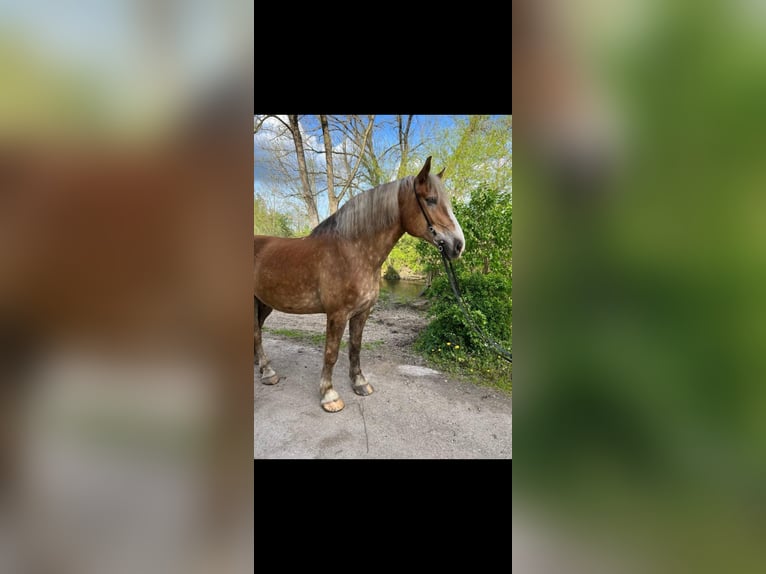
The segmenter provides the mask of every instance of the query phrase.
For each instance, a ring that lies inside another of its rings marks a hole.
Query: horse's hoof
[[[345,406],[343,400],[340,398],[326,403],[322,403],[321,405],[324,410],[328,412],[338,412],[342,410]]]
[[[367,396],[373,393],[374,391],[373,387],[368,383],[362,385],[356,386],[352,386],[353,391],[358,395],[363,396]]]
[[[266,385],[273,385],[277,383],[280,379],[279,375],[275,373],[275,374],[272,375],[267,377],[263,377],[261,378],[261,382]]]

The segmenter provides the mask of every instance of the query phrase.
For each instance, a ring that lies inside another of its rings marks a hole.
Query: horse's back
[[[254,255],[256,265],[282,264],[295,262],[300,263],[304,260],[311,260],[316,254],[316,249],[307,238],[287,238],[272,236],[254,235]]]
[[[255,235],[253,238],[253,244],[254,252],[256,256],[263,251],[263,249],[274,243],[275,239],[278,243],[278,241],[286,238],[282,237],[273,237],[270,235]]]
[[[254,235],[254,255],[258,256],[261,251],[274,240],[279,238],[270,236],[260,235]]]

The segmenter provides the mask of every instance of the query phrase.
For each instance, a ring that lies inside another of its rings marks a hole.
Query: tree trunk
[[[320,115],[319,117],[323,135],[326,161],[327,186],[329,213],[333,214],[337,211],[340,198],[335,195],[334,188],[334,178],[332,152],[332,144],[326,115]]]
[[[406,125],[403,129],[402,122],[402,115],[397,115],[397,117],[400,153],[400,164],[396,178],[401,179],[407,175],[407,166],[409,151],[409,134],[413,115],[408,115]]]
[[[306,206],[311,228],[318,226],[319,220],[316,199],[311,188],[308,172],[306,164],[305,153],[297,115],[288,115],[289,119],[296,151],[298,166],[302,187],[301,196],[303,201]]]
[[[366,145],[369,153],[369,174],[370,182],[373,187],[384,183],[382,170],[379,163],[374,149],[373,138],[369,137],[366,141]],[[374,116],[372,116],[368,125],[371,128]]]

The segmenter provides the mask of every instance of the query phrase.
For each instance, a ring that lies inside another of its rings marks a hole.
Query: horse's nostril
[[[463,245],[462,241],[458,240],[456,240],[454,245],[454,249],[456,254],[460,254],[462,250]]]

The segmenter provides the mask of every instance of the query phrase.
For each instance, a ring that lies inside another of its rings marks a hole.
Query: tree
[[[254,117],[254,132],[264,134],[266,141],[262,146],[268,154],[268,162],[273,181],[286,189],[286,196],[299,198],[304,206],[309,223],[313,228],[319,221],[318,198],[326,194],[329,214],[335,213],[344,199],[358,191],[366,189],[358,178],[360,166],[367,166],[366,180],[382,182],[385,176],[381,170],[377,176],[369,177],[370,165],[379,166],[376,158],[371,165],[368,155],[374,151],[371,140],[376,115],[369,115],[365,120],[358,116],[338,116],[320,115],[316,117],[289,115],[283,117],[266,115]],[[341,141],[339,146],[333,145],[333,139]]]
[[[328,196],[329,214],[335,213],[341,201],[345,197],[347,192],[353,194],[353,186],[361,163],[367,149],[367,143],[370,139],[376,116],[370,115],[363,131],[352,130],[353,136],[351,149],[357,149],[353,167],[349,158],[354,156],[348,152],[348,147],[344,147],[344,161],[341,172],[343,176],[341,183],[341,191],[335,196],[333,192],[334,186],[333,176],[335,172],[333,166],[331,156],[327,156],[327,166]],[[337,126],[345,126],[344,121],[341,117],[336,117]],[[325,141],[325,148],[330,145],[328,128],[328,137]]]
[[[279,188],[283,189],[286,197],[297,197],[304,206],[309,223],[313,227],[319,223],[319,216],[316,199],[313,163],[313,158],[307,160],[302,127],[297,115],[280,116],[278,115],[255,116],[254,133],[263,136],[261,145],[269,158],[264,160],[268,165],[272,180]]]
[[[481,185],[470,195],[470,201],[457,203],[454,210],[466,237],[466,250],[462,258],[463,264],[472,273],[481,273],[486,275],[492,272],[499,273],[510,272],[512,267],[512,205],[510,192],[503,192]]]
[[[405,123],[403,124],[402,115],[397,115],[397,128],[400,159],[399,168],[397,174],[397,178],[401,179],[408,174],[408,166],[410,139],[410,131],[412,124],[413,115],[408,115]]]
[[[311,184],[309,179],[303,143],[303,139],[297,115],[289,115],[290,129],[294,142],[298,167],[298,172],[301,180],[302,188],[302,197],[307,209],[310,225],[313,227],[319,224],[319,218],[315,196],[311,188]]]
[[[264,198],[259,196],[254,196],[254,233],[262,235],[272,235],[286,237],[294,236],[294,234],[290,217],[274,208],[269,206]]]
[[[326,205],[328,215],[333,213],[350,197],[367,189],[413,173],[420,158],[417,153],[425,146],[447,168],[448,184],[458,198],[483,183],[497,190],[509,190],[511,181],[511,116],[479,116],[457,117],[448,125],[443,125],[443,117],[398,114],[394,116],[357,115],[277,116],[254,116],[254,132],[264,134],[259,145],[265,150],[272,180],[286,197],[298,198],[303,206],[309,225],[314,226],[321,218]]]
[[[454,118],[454,125],[442,128],[436,135],[435,140],[437,148],[435,156],[441,159],[447,167],[448,186],[457,197],[464,197],[468,192],[482,185],[486,185],[497,190],[510,192],[512,183],[512,116],[496,116],[477,115]]]
[[[319,115],[322,131],[327,173],[327,189],[329,209],[330,214],[336,213],[338,206],[339,198],[335,195],[334,188],[333,150],[327,117],[326,115]]]

